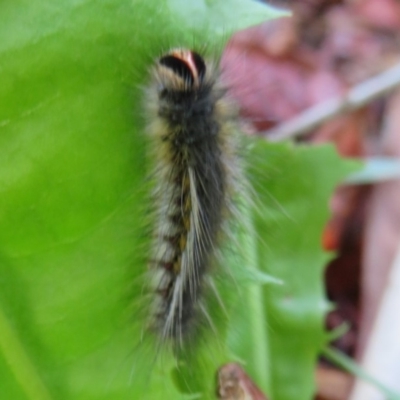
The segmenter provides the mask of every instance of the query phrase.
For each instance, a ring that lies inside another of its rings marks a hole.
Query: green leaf
[[[249,285],[243,290],[230,331],[230,343],[235,356],[246,362],[247,370],[256,381],[274,400],[310,400],[315,392],[314,371],[318,355],[326,340],[324,329],[324,315],[329,307],[324,294],[323,270],[329,256],[322,251],[320,242],[324,225],[328,219],[328,200],[336,184],[358,167],[358,163],[341,161],[332,146],[312,147],[277,144],[257,143],[252,152],[250,170],[253,185],[258,197],[256,210],[253,214],[253,255],[251,264],[268,274],[283,281],[283,285]]]
[[[324,256],[319,249],[319,236],[327,214],[327,201],[334,184],[351,168],[341,162],[330,148],[312,149],[258,143],[250,157],[252,181],[258,196],[258,214],[249,208],[245,213],[247,234],[240,232],[244,258],[228,255],[233,278],[217,272],[215,279],[224,307],[211,295],[209,310],[216,329],[206,329],[200,342],[177,360],[166,350],[157,356],[156,342],[145,331],[146,298],[142,293],[149,237],[144,229],[147,221],[146,138],[143,131],[142,90],[154,59],[169,47],[194,45],[221,48],[233,29],[257,22],[267,15],[260,4],[246,0],[194,1],[66,1],[0,2],[0,207],[0,392],[14,400],[83,399],[187,399],[196,395],[214,398],[216,369],[234,356],[244,361],[250,373],[276,399],[310,399],[314,361],[323,336],[322,319],[325,305],[321,278]],[[233,318],[227,328],[225,314],[231,315],[233,307]],[[227,351],[225,340],[226,333],[231,352]],[[278,286],[271,276],[284,282]]]
[[[240,0],[231,0],[222,2],[217,0],[193,0],[189,2],[182,0],[172,0],[168,2],[171,13],[185,23],[185,28],[200,30],[203,32],[209,32],[213,35],[223,35],[227,36],[236,30],[242,29],[262,22],[268,19],[290,15],[287,12],[269,7],[256,1]]]
[[[235,26],[244,26],[243,21],[226,17],[226,0],[204,4],[201,20],[218,21],[216,26],[190,28],[188,23],[194,16],[186,1],[178,12],[174,1],[68,0],[0,2],[0,224],[0,392],[12,400],[83,399],[182,399],[189,393],[203,393],[204,397],[213,397],[215,369],[227,357],[223,345],[219,350],[205,343],[195,350],[198,368],[188,371],[182,360],[180,365],[166,352],[156,364],[154,343],[141,342],[145,316],[131,311],[143,309],[142,280],[146,266],[147,233],[142,229],[146,224],[146,139],[143,132],[142,89],[148,78],[148,71],[155,58],[169,47],[198,45],[221,48],[229,36],[214,38],[216,30],[229,34]],[[259,6],[243,0],[243,4],[249,4],[245,24],[259,20]]]

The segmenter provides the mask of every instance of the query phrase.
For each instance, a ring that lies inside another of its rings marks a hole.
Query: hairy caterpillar
[[[152,140],[155,164],[154,176],[157,181],[154,195],[156,220],[150,265],[152,290],[156,294],[153,306],[151,325],[160,335],[162,341],[171,341],[180,347],[198,318],[201,309],[205,312],[201,300],[205,278],[217,256],[227,219],[232,213],[232,198],[235,186],[234,182],[238,177],[235,131],[236,111],[228,99],[226,90],[219,82],[219,77],[214,65],[205,61],[202,56],[193,51],[179,48],[172,50],[158,59],[152,71],[152,81],[146,96],[148,121],[147,131]]]

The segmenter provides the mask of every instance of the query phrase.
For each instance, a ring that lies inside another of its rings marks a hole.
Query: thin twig
[[[350,89],[346,94],[320,103],[310,108],[292,119],[277,126],[265,132],[267,139],[271,141],[278,141],[303,135],[330,119],[345,112],[349,112],[362,106],[400,85],[400,61],[390,68],[382,73],[359,84]]]

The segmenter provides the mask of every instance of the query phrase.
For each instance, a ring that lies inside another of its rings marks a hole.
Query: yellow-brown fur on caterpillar
[[[152,81],[146,93],[148,125],[147,131],[152,140],[152,157],[155,161],[154,171],[155,189],[153,196],[156,216],[156,223],[150,261],[151,289],[155,294],[150,324],[158,333],[163,341],[170,341],[179,348],[192,330],[201,312],[205,313],[201,298],[207,275],[215,262],[229,217],[232,213],[232,200],[236,186],[235,181],[241,179],[237,163],[236,109],[229,100],[226,89],[221,84],[216,67],[195,51],[179,48],[170,51],[158,59],[152,70]]]

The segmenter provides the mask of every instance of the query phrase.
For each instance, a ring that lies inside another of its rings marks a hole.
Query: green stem
[[[325,347],[322,351],[322,355],[323,355],[329,360],[333,362],[340,367],[354,375],[372,384],[378,388],[383,393],[387,396],[387,400],[400,400],[400,394],[394,392],[377,380],[364,371],[364,370],[348,357],[335,349],[329,347]]]
[[[263,296],[263,284],[248,284],[248,295],[250,315],[250,324],[249,328],[252,335],[252,345],[254,365],[258,375],[255,379],[265,388],[270,388],[269,360],[268,337],[267,323],[265,319],[266,314]],[[250,209],[244,212],[247,225],[244,235],[245,254],[248,261],[246,268],[258,271],[259,263],[257,248],[257,234],[251,216]]]

